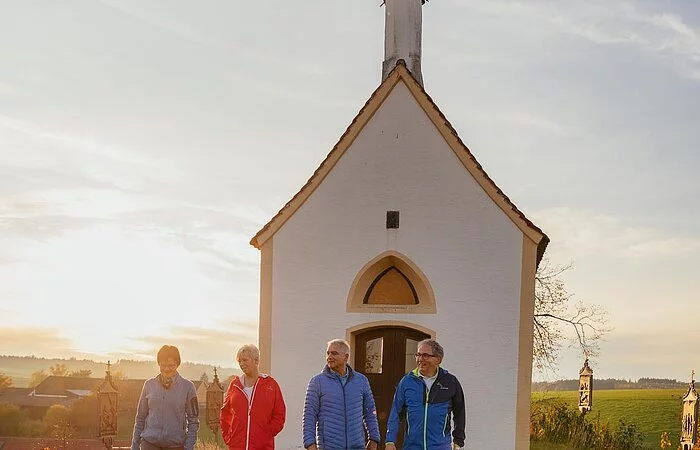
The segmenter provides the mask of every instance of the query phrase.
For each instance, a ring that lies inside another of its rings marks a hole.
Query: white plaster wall
[[[442,366],[459,377],[465,390],[467,406],[467,444],[472,448],[514,449],[519,308],[522,255],[522,233],[490,199],[461,164],[401,81],[319,188],[274,237],[272,303],[272,374],[281,384],[287,405],[287,425],[276,441],[279,449],[300,448],[302,407],[308,378],[319,372],[325,363],[325,343],[334,337],[345,338],[347,329],[358,324],[380,320],[401,320],[416,323],[435,330],[447,353]],[[404,254],[420,267],[431,282],[437,300],[437,314],[386,314],[346,313],[346,297],[356,273],[371,259],[390,248]],[[400,230],[385,230],[386,210],[400,210]]]

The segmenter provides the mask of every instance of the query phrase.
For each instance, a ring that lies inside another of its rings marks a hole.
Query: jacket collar
[[[340,375],[330,369],[330,368],[327,363],[323,368],[322,373],[330,377],[340,377]],[[352,378],[354,375],[354,370],[347,364],[346,363],[346,368],[347,372],[348,380]]]
[[[409,374],[410,375],[416,378],[421,378],[421,374],[419,372],[419,368],[417,367],[412,370]],[[438,371],[436,375],[436,380],[440,378],[445,375],[447,371],[441,367],[438,367]]]
[[[242,389],[244,387],[240,380],[241,375],[237,375],[230,383],[234,384]],[[256,383],[269,377],[269,375],[264,373],[259,373]]]
[[[162,374],[159,373],[155,378],[158,380],[158,384],[165,389],[169,389],[178,384],[179,382],[182,378],[179,372],[175,372],[175,373],[171,379],[171,383],[168,388],[165,388],[162,381]]]

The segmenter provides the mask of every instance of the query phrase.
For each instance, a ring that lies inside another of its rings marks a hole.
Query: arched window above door
[[[359,271],[354,280],[348,296],[347,307],[347,312],[393,312],[430,314],[436,312],[436,304],[432,289],[425,274],[406,256],[394,251],[389,251],[379,255],[369,262]]]
[[[365,295],[363,303],[366,304],[402,305],[419,304],[418,296],[413,285],[406,275],[394,266],[390,266],[377,276],[368,289]]]

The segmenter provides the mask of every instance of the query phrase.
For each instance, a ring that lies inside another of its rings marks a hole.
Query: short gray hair
[[[251,358],[251,359],[259,361],[260,357],[260,352],[258,348],[253,344],[246,344],[241,346],[237,352],[236,361],[239,361],[242,354],[245,354]]]
[[[423,345],[428,345],[431,349],[431,353],[435,356],[442,358],[444,357],[444,349],[436,340],[428,338],[430,339],[425,339],[417,343],[417,348]]]
[[[350,347],[349,343],[345,340],[341,339],[333,339],[327,343],[327,347],[331,346],[332,345],[338,345],[344,352],[344,354],[349,354],[350,352]]]

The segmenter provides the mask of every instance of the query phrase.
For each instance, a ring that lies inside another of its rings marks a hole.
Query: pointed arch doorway
[[[424,332],[413,328],[402,326],[380,326],[382,327],[366,328],[355,333],[354,337],[355,347],[355,369],[366,375],[370,383],[375,401],[381,439],[379,449],[383,449],[386,436],[388,418],[396,388],[400,380],[406,373],[415,368],[415,354],[417,350],[417,343],[432,336]],[[398,437],[397,448],[402,448],[403,430],[402,426]]]

